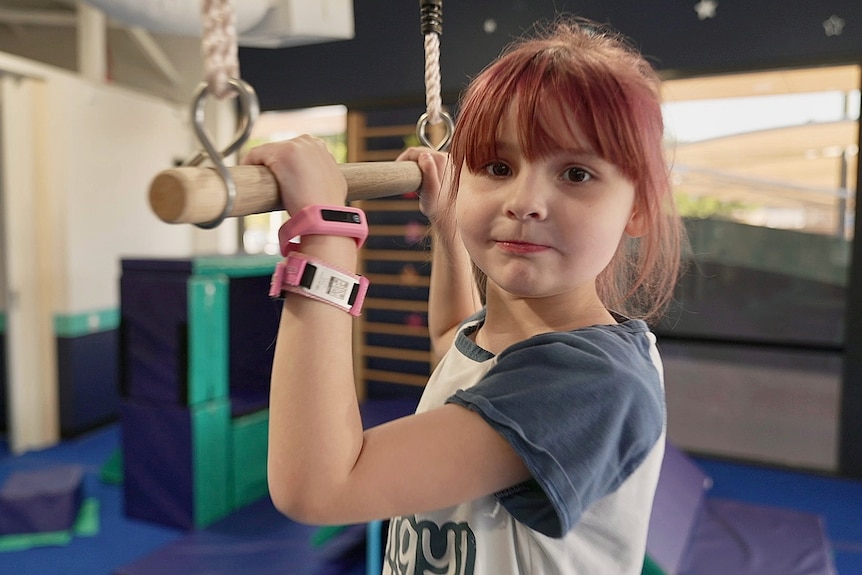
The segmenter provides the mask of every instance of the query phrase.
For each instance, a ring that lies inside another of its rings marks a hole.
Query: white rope
[[[236,19],[231,0],[202,0],[202,52],[204,68],[204,76],[210,92],[218,99],[237,94],[228,83],[229,78],[239,78],[238,44],[236,26]]]
[[[436,124],[442,122],[441,113],[442,104],[441,97],[440,50],[440,46],[439,35],[434,32],[425,34],[424,49],[425,47],[425,76],[427,117],[430,124]]]

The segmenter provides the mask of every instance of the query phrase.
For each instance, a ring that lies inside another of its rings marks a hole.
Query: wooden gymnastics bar
[[[163,222],[200,224],[210,222],[220,217],[227,202],[226,188],[218,173],[213,168],[191,167],[177,167],[160,172],[152,181],[149,192],[149,201],[153,211]],[[394,196],[417,191],[421,185],[422,175],[417,163],[408,161],[346,163],[339,166],[348,184],[348,201]],[[282,210],[277,182],[271,171],[263,166],[237,166],[228,168],[235,182],[236,200],[227,218]]]

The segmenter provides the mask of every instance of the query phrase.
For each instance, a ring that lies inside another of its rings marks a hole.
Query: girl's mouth
[[[547,250],[548,246],[526,242],[516,241],[498,241],[497,244],[503,251],[514,254],[521,255],[525,255],[537,253]]]

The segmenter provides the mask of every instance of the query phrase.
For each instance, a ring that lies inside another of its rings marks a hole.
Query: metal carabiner
[[[436,146],[431,142],[426,133],[426,129],[430,121],[429,116],[427,112],[422,114],[417,122],[416,133],[419,140],[425,147],[432,148],[438,151],[445,151],[451,141],[454,131],[454,122],[451,116],[447,112],[443,111],[439,114],[445,125],[446,131],[440,142]]]
[[[194,224],[203,229],[212,229],[221,224],[231,213],[235,204],[237,195],[235,182],[222,159],[238,150],[249,138],[253,125],[259,114],[259,103],[254,89],[246,82],[237,78],[229,78],[227,83],[237,91],[239,103],[238,127],[233,140],[221,153],[216,149],[204,126],[206,97],[210,91],[207,82],[201,82],[197,88],[192,103],[192,123],[198,139],[204,149],[183,162],[182,166],[196,166],[209,159],[225,185],[226,191],[225,207],[219,216],[210,222]]]

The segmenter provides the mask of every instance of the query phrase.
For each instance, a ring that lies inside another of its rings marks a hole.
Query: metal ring
[[[440,115],[446,126],[446,131],[442,140],[435,146],[428,138],[426,131],[427,126],[430,122],[428,112],[421,115],[417,123],[416,134],[421,143],[428,148],[432,148],[438,151],[445,151],[450,143],[454,132],[454,122],[451,116],[446,112],[441,112]]]
[[[237,151],[249,138],[253,125],[259,114],[259,106],[257,97],[253,88],[241,79],[229,78],[227,83],[236,90],[239,102],[238,125],[232,142],[220,152],[216,149],[204,126],[206,97],[210,91],[207,82],[200,83],[196,90],[192,105],[192,124],[199,141],[204,148],[183,163],[184,166],[195,166],[209,159],[225,185],[226,191],[225,207],[217,218],[209,222],[194,224],[201,228],[210,229],[217,227],[232,213],[237,194],[234,180],[223,161],[224,157]]]

